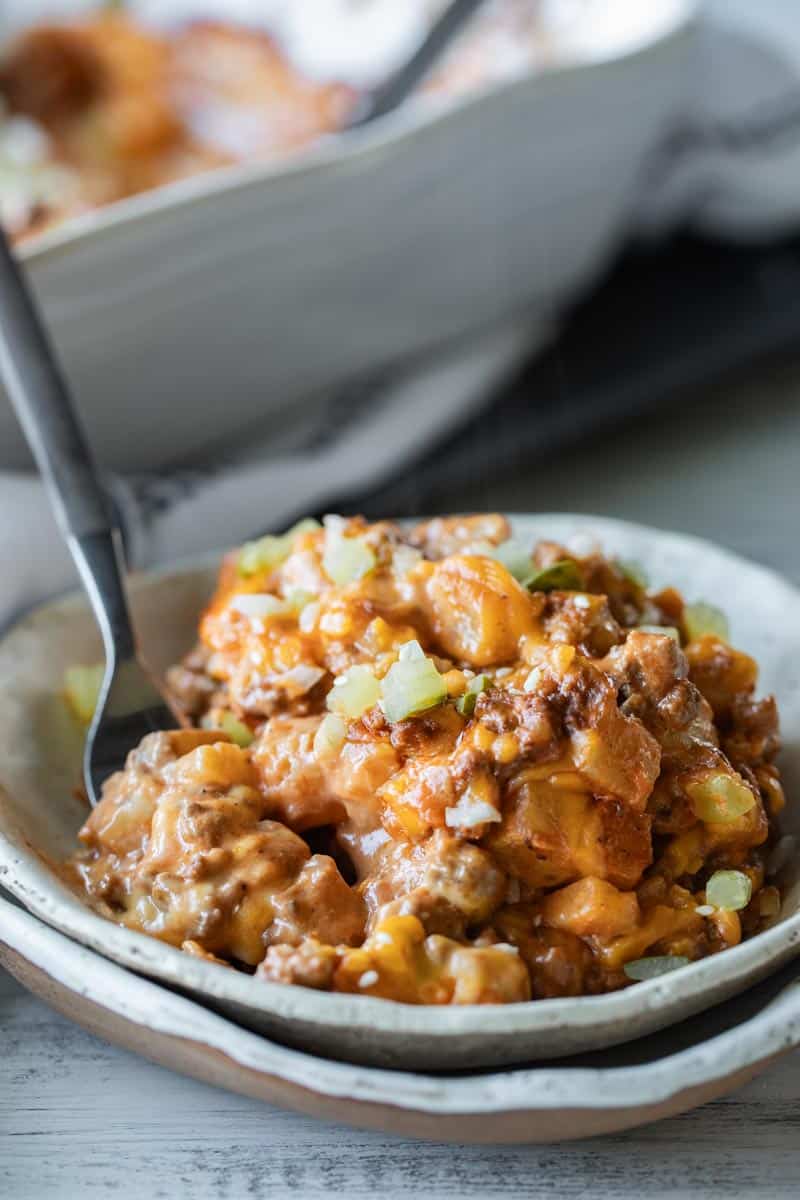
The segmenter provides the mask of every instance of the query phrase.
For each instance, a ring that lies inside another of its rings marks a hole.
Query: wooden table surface
[[[346,1129],[281,1112],[174,1075],[94,1039],[57,1016],[0,973],[0,1196],[16,1200],[128,1198],[236,1200],[240,1197],[399,1197],[555,1198],[722,1200],[752,1195],[790,1198],[800,1194],[800,1052],[790,1055],[737,1094],[680,1117],[614,1137],[550,1147],[463,1147],[424,1143]],[[536,465],[525,475],[453,500],[453,507],[495,507],[591,511],[699,533],[776,567],[800,583],[799,489],[800,477],[800,366],[776,368],[744,383],[642,421],[626,432],[594,437],[591,444]]]

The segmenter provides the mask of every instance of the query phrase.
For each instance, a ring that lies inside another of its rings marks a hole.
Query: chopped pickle
[[[473,715],[477,700],[479,694],[486,690],[490,680],[486,674],[478,674],[470,682],[466,692],[458,699],[456,706],[459,712],[464,716],[469,718]]]
[[[496,546],[491,546],[487,552],[498,560],[510,573],[514,578],[523,583],[530,579],[533,568],[531,549],[514,537]]]
[[[342,586],[356,582],[372,571],[376,565],[375,554],[362,538],[342,536],[337,530],[327,529],[323,562],[323,566],[327,575],[335,584]]]
[[[522,582],[531,591],[549,592],[554,590],[567,591],[578,591],[583,590],[583,577],[579,565],[572,559],[562,559],[545,568],[529,573]]]
[[[690,961],[687,957],[678,955],[664,955],[660,956],[645,957],[626,963],[623,969],[628,978],[637,981],[644,981],[657,978],[681,967],[688,965]]]
[[[219,728],[228,735],[233,743],[242,748],[248,747],[254,741],[254,734],[248,725],[241,721],[231,712],[224,712],[219,721]]]
[[[684,607],[683,620],[688,640],[693,641],[707,634],[711,634],[723,641],[729,641],[729,626],[725,614],[718,608],[703,602],[699,602]]]
[[[446,682],[431,659],[424,656],[420,658],[398,658],[385,676],[382,686],[383,707],[387,719],[393,723],[421,713],[443,702],[447,697]]]
[[[89,725],[94,714],[102,686],[105,670],[104,663],[90,666],[75,665],[68,667],[64,674],[64,690],[67,701],[74,714],[84,723]]]
[[[694,811],[699,820],[710,823],[727,823],[735,820],[752,809],[756,802],[753,792],[738,775],[717,772],[709,775],[702,779],[690,782],[685,789],[691,800]]]
[[[240,552],[237,566],[239,574],[246,577],[273,570],[289,557],[295,538],[302,533],[319,530],[321,526],[316,520],[309,518],[297,523],[282,535],[267,535],[257,540],[245,543]]]
[[[741,871],[733,870],[718,870],[711,877],[706,886],[706,897],[707,903],[719,909],[731,911],[738,911],[744,908],[749,904],[752,894],[752,883],[750,877]]]
[[[381,684],[369,667],[364,665],[355,665],[342,675],[338,677],[327,697],[327,706],[330,711],[346,718],[355,719],[361,716],[378,702],[381,694]]]

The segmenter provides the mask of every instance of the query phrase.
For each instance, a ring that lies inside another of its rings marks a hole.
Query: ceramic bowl
[[[25,244],[21,254],[71,381],[97,456],[109,470],[148,470],[218,451],[221,439],[258,425],[265,435],[291,413],[296,402],[316,403],[347,382],[380,376],[396,364],[452,344],[505,321],[548,326],[557,312],[605,266],[625,235],[646,157],[681,114],[694,47],[693,0],[585,0],[595,11],[594,28],[611,32],[549,68],[453,102],[410,104],[386,119],[273,164],[232,167],[165,187],[75,219]],[[0,467],[16,468],[30,460],[10,407],[0,392]],[[46,0],[10,0],[25,13],[42,13]],[[10,4],[0,4],[0,38]]]
[[[96,1035],[119,1044],[169,1068],[259,1100],[337,1122],[441,1141],[464,1143],[557,1142],[620,1131],[684,1111],[734,1090],[800,1042],[800,990],[795,967],[788,967],[768,981],[704,1015],[640,1042],[591,1056],[580,1062],[456,1076],[394,1072],[335,1062],[280,1046],[165,988],[135,976],[59,934],[0,899],[0,964],[40,998]]]
[[[178,950],[101,918],[61,884],[52,864],[70,853],[86,810],[71,792],[80,775],[81,736],[58,693],[66,664],[100,659],[100,646],[88,605],[77,595],[36,610],[5,635],[0,650],[0,883],[44,921],[110,958],[201,999],[245,1025],[292,1044],[344,1059],[397,1067],[461,1067],[518,1062],[594,1050],[644,1035],[734,995],[800,951],[800,864],[788,865],[784,909],[772,927],[737,947],[663,977],[610,995],[537,1001],[504,1006],[416,1007],[369,997],[331,994],[267,983],[191,957]],[[608,553],[641,562],[654,585],[676,584],[690,600],[703,598],[726,606],[734,644],[754,655],[761,666],[761,690],[778,695],[785,741],[782,762],[789,799],[786,832],[800,832],[800,594],[777,575],[700,540],[616,521],[571,515],[540,515],[514,518],[515,531],[524,538],[596,538]],[[212,585],[213,567],[203,565],[143,576],[132,581],[132,600],[143,643],[155,667],[164,668],[189,647],[197,614]]]

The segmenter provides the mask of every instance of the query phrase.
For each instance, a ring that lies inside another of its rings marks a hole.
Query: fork
[[[148,733],[186,723],[139,655],[124,583],[126,569],[119,523],[99,477],[67,385],[33,299],[12,254],[5,236],[0,230],[0,374],[46,486],[54,513],[77,568],[101,632],[105,655],[104,676],[94,716],[87,734],[83,762],[84,785],[91,805],[97,804],[104,781],[123,766],[129,750]]]
[[[371,91],[366,93],[346,124],[346,128],[353,129],[360,127],[388,114],[405,101],[433,68],[466,24],[486,2],[486,0],[452,0],[431,25],[425,36],[407,60]]]

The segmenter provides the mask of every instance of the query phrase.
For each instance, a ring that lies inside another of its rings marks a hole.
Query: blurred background
[[[130,557],[136,567],[224,545],[323,509],[397,515],[481,508],[596,512],[706,535],[800,577],[800,552],[795,547],[800,311],[800,25],[794,0],[490,0],[477,5],[408,101],[361,128],[347,128],[422,43],[449,0],[131,0],[127,3],[5,0],[0,10],[0,217],[26,265],[125,523]],[[0,561],[24,561],[2,602],[2,618],[71,583],[71,574],[9,407],[0,397]]]

